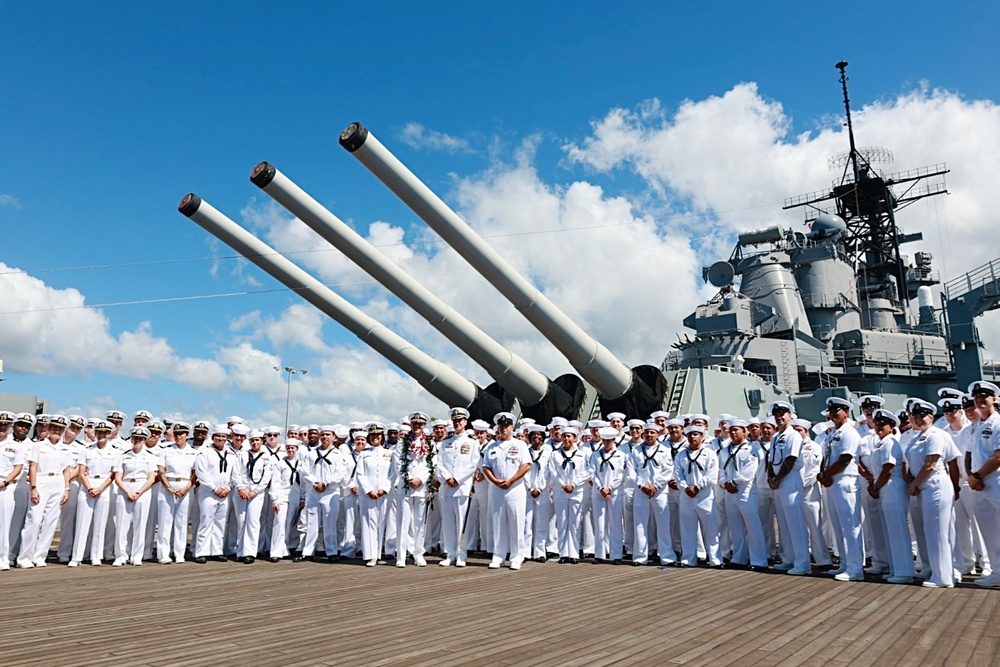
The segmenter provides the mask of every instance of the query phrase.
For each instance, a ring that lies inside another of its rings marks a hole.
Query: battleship
[[[760,416],[774,399],[792,401],[801,415],[817,415],[830,395],[850,399],[869,392],[886,397],[888,407],[899,407],[907,395],[935,399],[937,388],[995,376],[992,364],[984,366],[975,317],[1000,305],[1000,259],[943,284],[928,252],[902,253],[901,247],[923,239],[920,233],[904,233],[896,220],[897,212],[926,197],[947,194],[947,165],[939,164],[886,174],[874,166],[892,160],[888,148],[856,146],[848,92],[847,61],[838,62],[849,149],[829,161],[841,174],[829,188],[786,200],[783,208],[804,211],[802,230],[776,225],[740,233],[730,257],[704,268],[702,277],[719,291],[682,322],[687,329],[660,363],[628,367],[533,286],[360,123],[352,123],[340,134],[340,144],[491,284],[567,359],[575,371],[551,379],[488,335],[396,265],[270,163],[261,161],[253,170],[249,180],[320,235],[443,334],[495,380],[482,388],[377,322],[192,192],[183,198],[178,210],[356,335],[446,405],[467,407],[475,418],[489,418],[502,409],[546,423],[554,416],[583,419],[619,412],[642,418],[655,411]],[[935,306],[934,287],[938,286],[941,306]]]

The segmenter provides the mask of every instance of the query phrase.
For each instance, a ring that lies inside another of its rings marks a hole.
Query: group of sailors
[[[966,391],[941,388],[937,404],[913,397],[895,414],[880,396],[863,396],[856,407],[842,397],[830,397],[818,424],[798,417],[789,402],[773,402],[765,419],[721,415],[712,427],[708,415],[655,412],[646,421],[615,412],[585,424],[556,417],[546,426],[501,411],[490,422],[473,420],[464,408],[451,408],[448,422],[414,411],[398,424],[367,423],[251,428],[234,415],[225,424],[162,422],[143,410],[125,427],[126,414],[114,409],[103,418],[0,413],[0,569],[44,567],[57,527],[61,531],[56,560],[75,568],[84,562],[141,565],[144,559],[167,563],[268,559],[362,558],[366,565],[427,566],[426,554],[440,554],[439,566],[464,567],[470,553],[491,554],[490,568],[520,569],[526,560],[575,564],[585,557],[595,564],[728,567],[778,571],[797,576],[826,571],[837,581],[863,581],[866,573],[899,584],[917,581],[930,588],[947,588],[978,571],[977,587],[1000,587],[990,565],[1000,560],[1000,421],[995,404],[1000,388],[979,380]]]

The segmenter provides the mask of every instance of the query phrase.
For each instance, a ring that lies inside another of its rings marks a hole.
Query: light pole
[[[282,367],[278,366],[272,366],[275,371],[286,373],[286,399],[285,418],[283,436],[287,434],[289,419],[290,397],[290,385],[292,376],[297,374],[304,375],[308,373],[308,370],[304,369],[295,369],[289,366]]]

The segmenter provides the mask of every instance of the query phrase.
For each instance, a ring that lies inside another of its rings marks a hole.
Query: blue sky
[[[697,151],[679,155],[680,166],[660,171],[651,155],[646,170],[641,149],[623,150],[616,158],[595,132],[616,108],[631,112],[629,127],[648,140],[687,100],[693,113],[711,114],[706,102],[741,90],[783,130],[765,145],[829,153],[821,135],[837,131],[840,91],[833,65],[838,59],[850,60],[851,96],[856,109],[883,104],[882,121],[895,128],[933,116],[926,109],[952,105],[936,122],[975,117],[992,138],[998,79],[992,74],[999,9],[989,3],[61,3],[7,5],[0,21],[0,54],[6,63],[0,113],[0,224],[4,231],[5,292],[27,294],[23,281],[31,277],[40,296],[28,305],[0,306],[0,355],[7,367],[1,389],[50,398],[54,409],[94,412],[111,406],[209,418],[237,411],[273,420],[283,407],[283,384],[262,377],[240,379],[222,350],[269,354],[283,363],[312,369],[317,385],[304,384],[296,399],[303,418],[359,419],[362,412],[385,417],[411,403],[431,401],[406,381],[399,381],[334,323],[299,319],[302,329],[315,328],[319,340],[259,333],[284,327],[281,316],[300,301],[285,292],[63,312],[81,315],[46,335],[53,310],[77,289],[88,305],[274,289],[279,286],[265,274],[229,258],[233,254],[176,212],[177,202],[188,190],[280,245],[285,222],[247,177],[257,161],[268,159],[364,235],[377,220],[388,227],[378,239],[434,240],[418,220],[337,144],[337,135],[350,121],[361,120],[444,199],[471,215],[485,215],[480,229],[504,234],[504,225],[491,226],[489,214],[510,192],[547,192],[555,197],[555,236],[521,239],[536,251],[555,240],[568,247],[588,247],[574,227],[573,201],[597,224],[623,212],[650,226],[653,239],[684,238],[690,253],[683,270],[686,295],[662,317],[663,342],[647,345],[612,338],[609,347],[625,357],[663,351],[704,287],[691,277],[717,257],[698,257],[729,245],[738,220],[728,223],[726,212],[741,207],[677,173],[702,170]],[[178,382],[161,366],[131,374],[120,367],[105,373],[99,359],[76,364],[30,344],[42,337],[54,348],[76,325],[100,347],[139,330],[180,364],[186,358],[219,365],[225,374],[216,383]],[[306,267],[352,283],[345,290],[358,303],[393,318],[388,324],[484,384],[489,380],[435,335],[408,321],[384,294],[345,268]],[[553,375],[565,365],[526,324],[493,307],[471,319]],[[781,198],[828,185],[790,177],[787,192],[758,183],[716,183],[749,207],[779,217]],[[556,275],[539,274],[545,289],[565,308],[600,327],[600,316],[575,303],[602,289],[594,284],[575,294]],[[372,373],[389,387],[353,402],[341,390],[347,373]],[[948,223],[991,202],[973,202],[968,209],[936,205],[923,211],[929,225]],[[438,243],[410,245],[432,284]],[[935,159],[894,144],[900,170]],[[573,283],[586,285],[588,258],[579,255]],[[670,224],[671,216],[695,210],[694,225]],[[446,258],[437,259],[450,273],[462,271]],[[948,91],[949,99],[934,105],[933,92]],[[691,235],[691,228],[707,224],[711,234]],[[706,153],[726,161],[725,146]]]

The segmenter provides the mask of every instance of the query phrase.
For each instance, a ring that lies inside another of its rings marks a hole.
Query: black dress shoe
[[[635,567],[642,566],[644,565],[644,563],[637,561],[632,561],[631,565]]]
[[[544,557],[538,557],[534,559],[534,561],[540,563],[545,563],[547,559]]]
[[[612,564],[618,566],[623,564],[623,560],[621,559],[614,559],[612,562]]]
[[[339,562],[341,560],[341,556],[338,554],[334,555],[332,555],[327,557],[327,561],[331,563]]]
[[[603,560],[595,557],[592,561],[592,564],[597,565],[599,565],[603,563]]]
[[[273,556],[268,559],[270,563],[276,563],[280,561],[281,560],[279,557],[275,557]]]
[[[579,562],[580,561],[576,558],[569,558],[568,561],[571,564],[578,564]]]
[[[569,558],[565,557],[560,557],[558,561],[559,564],[565,564],[569,562]]]
[[[255,558],[252,556],[247,556],[243,558],[241,562],[244,564],[252,564],[255,562]]]
[[[218,562],[227,562],[227,557],[223,555],[214,555],[216,556],[212,556],[212,560]]]
[[[207,561],[206,557],[202,556],[198,556],[193,559],[195,563],[200,564],[205,564]]]
[[[725,566],[726,567],[724,563],[718,563],[720,564],[712,565],[708,565],[709,569],[714,569],[718,570],[725,569]]]
[[[292,556],[292,561],[295,562],[300,562],[304,560],[304,556],[300,553],[296,554]]]

